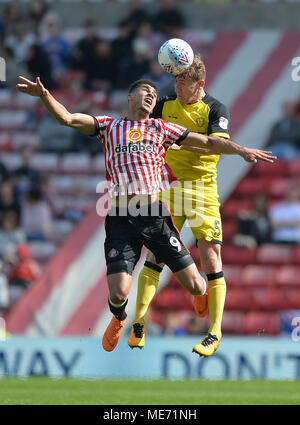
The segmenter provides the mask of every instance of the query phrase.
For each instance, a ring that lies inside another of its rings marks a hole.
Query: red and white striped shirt
[[[147,194],[151,195],[170,188],[172,182],[177,180],[170,168],[165,162],[165,157],[168,147],[174,143],[178,143],[185,138],[189,131],[184,127],[158,119],[148,119],[141,121],[133,121],[125,119],[116,119],[106,116],[95,116],[98,126],[96,134],[102,143],[105,157],[106,176],[109,192],[111,197],[122,195],[141,194]]]

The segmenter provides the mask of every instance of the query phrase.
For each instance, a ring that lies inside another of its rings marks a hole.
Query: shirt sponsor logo
[[[137,142],[141,140],[143,136],[141,131],[137,129],[131,129],[128,131],[127,138],[132,142]]]
[[[138,152],[142,152],[155,153],[156,151],[156,143],[153,143],[153,145],[149,145],[149,144],[146,145],[141,142],[138,143],[128,143],[127,145],[123,145],[119,144],[115,149],[116,154],[117,153],[123,153]]]
[[[228,127],[228,119],[227,119],[224,117],[220,117],[219,122],[219,126],[223,129],[227,129]]]

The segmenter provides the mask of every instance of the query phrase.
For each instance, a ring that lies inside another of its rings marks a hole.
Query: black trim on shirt
[[[95,116],[90,115],[93,117],[95,125],[95,133],[88,136],[92,137],[97,136],[100,134],[100,126],[98,121],[95,117]]]
[[[182,135],[175,143],[179,146],[180,146],[182,141],[187,137],[190,132],[189,130],[186,130]]]

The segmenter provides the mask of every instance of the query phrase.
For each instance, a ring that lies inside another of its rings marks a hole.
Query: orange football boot
[[[204,318],[208,313],[208,302],[207,297],[208,299],[207,292],[203,295],[199,296],[194,296],[194,300],[193,307],[194,305],[194,310],[196,313],[200,318]]]
[[[103,336],[102,341],[102,345],[105,351],[112,352],[116,346],[117,346],[120,335],[126,319],[122,321],[119,321],[113,314],[113,316]]]

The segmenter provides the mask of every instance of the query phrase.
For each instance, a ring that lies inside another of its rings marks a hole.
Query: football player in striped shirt
[[[260,159],[271,163],[275,159],[269,152],[256,149],[249,149],[217,136],[212,137],[190,132],[180,125],[168,123],[160,118],[149,118],[157,102],[158,93],[156,85],[148,80],[138,80],[130,86],[128,96],[128,113],[126,118],[118,119],[106,116],[93,117],[87,114],[71,113],[51,95],[38,78],[34,82],[20,76],[22,82],[16,86],[20,92],[39,97],[48,111],[60,124],[68,126],[88,135],[96,135],[103,146],[105,161],[108,189],[112,199],[111,208],[107,214],[105,226],[106,230],[105,251],[109,292],[109,307],[113,316],[104,334],[102,341],[103,348],[107,351],[111,351],[116,347],[127,315],[125,310],[132,281],[132,273],[139,258],[144,244],[154,255],[157,262],[167,264],[181,284],[194,296],[202,296],[207,290],[207,276],[199,272],[190,254],[181,239],[180,235],[166,206],[158,200],[158,195],[162,190],[170,188],[172,183],[176,178],[165,162],[165,156],[168,149],[193,149],[202,154],[224,153],[241,155],[246,161],[255,162]]]

